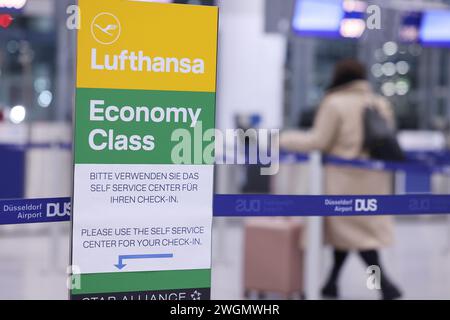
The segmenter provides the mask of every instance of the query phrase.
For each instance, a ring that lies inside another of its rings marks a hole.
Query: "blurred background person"
[[[389,102],[382,97],[375,94],[366,78],[366,68],[356,60],[349,59],[341,61],[336,65],[332,82],[324,99],[319,108],[313,127],[310,131],[288,131],[282,134],[280,143],[282,148],[298,152],[304,152],[319,150],[326,154],[348,159],[360,159],[369,158],[367,151],[363,149],[364,131],[363,114],[366,107],[374,106],[390,125],[394,127],[394,117]],[[381,291],[383,299],[395,299],[401,296],[400,290],[392,283],[386,275],[385,269],[381,265],[378,250],[393,243],[393,222],[391,216],[353,216],[351,217],[326,217],[325,222],[326,241],[334,248],[334,262],[329,277],[321,292],[325,297],[334,298],[339,298],[338,282],[339,274],[350,251],[357,251],[367,266],[379,266],[381,270]],[[392,194],[392,177],[390,173],[378,171],[372,171],[356,168],[329,165],[325,166],[325,185],[324,192],[329,195],[343,195]]]

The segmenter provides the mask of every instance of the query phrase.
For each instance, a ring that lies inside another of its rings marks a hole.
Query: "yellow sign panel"
[[[217,32],[216,28],[204,28],[205,25],[218,25],[218,11],[216,7],[150,3],[128,0],[109,0],[101,1],[79,0],[81,16],[81,28],[78,33],[78,61],[77,88],[133,89],[148,90],[210,92],[215,92],[216,78]]]

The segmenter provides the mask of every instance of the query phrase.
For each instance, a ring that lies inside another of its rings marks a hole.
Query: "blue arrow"
[[[173,254],[145,254],[141,255],[119,255],[118,258],[118,264],[113,265],[118,269],[121,270],[127,265],[123,263],[124,260],[137,259],[158,259],[173,258]]]

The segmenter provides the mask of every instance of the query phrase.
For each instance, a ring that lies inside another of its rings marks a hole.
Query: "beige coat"
[[[394,126],[394,117],[389,103],[382,97],[373,95],[369,83],[365,81],[355,81],[342,87],[327,95],[319,108],[312,130],[306,132],[296,131],[289,131],[282,134],[280,138],[281,147],[293,151],[303,152],[318,150],[328,154],[348,159],[361,158],[368,158],[367,154],[362,151],[363,135],[363,109],[370,104],[375,105],[389,122]],[[393,239],[393,226],[392,217],[386,216],[359,216],[355,217],[328,217],[325,221],[325,233],[327,242],[336,248],[344,250],[365,250],[376,249],[390,244]],[[389,173],[365,170],[347,167],[339,167],[330,165],[325,167],[325,193],[329,195],[363,195],[388,194],[392,193],[392,177]]]

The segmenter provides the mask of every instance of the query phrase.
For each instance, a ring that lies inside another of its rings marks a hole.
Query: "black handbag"
[[[364,149],[367,150],[371,158],[378,160],[391,161],[401,161],[405,160],[405,156],[398,142],[395,130],[390,127],[387,121],[374,106],[369,106],[365,108],[363,115],[364,129]]]

